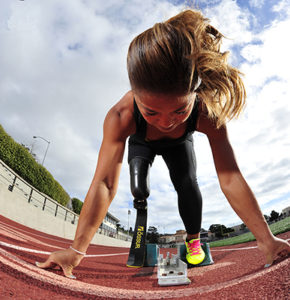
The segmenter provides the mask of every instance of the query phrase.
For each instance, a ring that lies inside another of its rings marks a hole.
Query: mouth
[[[173,130],[174,129],[174,125],[172,125],[168,127],[162,127],[160,126],[158,127],[160,131],[165,132],[169,132]]]

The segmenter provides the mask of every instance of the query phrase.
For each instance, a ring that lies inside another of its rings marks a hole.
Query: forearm
[[[100,182],[96,184],[92,184],[85,199],[81,212],[79,219],[77,228],[74,240],[72,247],[85,253],[94,235],[105,217],[108,210],[110,204],[113,198],[112,192],[104,183]]]
[[[230,180],[227,184],[223,184],[221,179],[221,187],[225,195],[233,209],[251,231],[258,241],[264,241],[268,239],[273,237],[268,225],[261,211],[257,201],[253,193],[245,180],[241,174],[238,171],[235,175],[231,175]]]

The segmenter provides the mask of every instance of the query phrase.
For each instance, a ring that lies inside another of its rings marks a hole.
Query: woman
[[[265,220],[254,195],[240,172],[227,135],[226,122],[239,115],[245,104],[245,89],[238,70],[227,64],[227,53],[219,52],[222,36],[198,11],[187,10],[162,23],[158,23],[135,38],[130,44],[127,60],[128,73],[132,89],[115,105],[109,111],[104,122],[104,133],[96,171],[82,209],[73,245],[68,249],[52,253],[45,263],[36,263],[41,269],[58,265],[62,268],[65,276],[73,278],[72,271],[81,261],[96,231],[102,222],[117,191],[118,181],[126,140],[129,136],[129,168],[143,174],[140,182],[136,184],[131,182],[131,189],[136,201],[146,201],[150,191],[147,182],[148,170],[156,155],[162,155],[169,169],[170,177],[177,192],[179,211],[187,232],[186,244],[187,248],[187,259],[189,263],[198,264],[204,260],[204,254],[200,246],[199,233],[201,224],[202,200],[196,179],[196,165],[192,137],[194,131],[202,132],[208,136],[221,189],[234,210],[256,237],[259,249],[266,255],[266,266],[270,266],[277,256],[286,256],[290,251],[290,247],[287,242],[273,236]]]

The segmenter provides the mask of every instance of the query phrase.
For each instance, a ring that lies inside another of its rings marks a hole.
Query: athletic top
[[[136,125],[136,130],[135,134],[131,135],[129,139],[129,145],[137,142],[146,145],[156,147],[160,146],[164,147],[180,144],[185,140],[189,138],[196,129],[196,125],[198,117],[198,105],[199,101],[197,97],[194,106],[190,115],[186,121],[187,125],[186,129],[183,135],[177,139],[165,138],[160,139],[151,141],[146,140],[147,124],[146,120],[145,120],[140,112],[134,98],[134,117]]]

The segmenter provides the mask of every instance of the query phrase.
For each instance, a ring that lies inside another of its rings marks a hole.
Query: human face
[[[167,133],[171,132],[187,120],[191,113],[194,103],[196,97],[196,93],[192,93],[184,96],[169,95],[163,94],[155,94],[144,91],[135,91],[134,94],[137,105],[142,115],[148,124],[153,126],[163,133]]]

